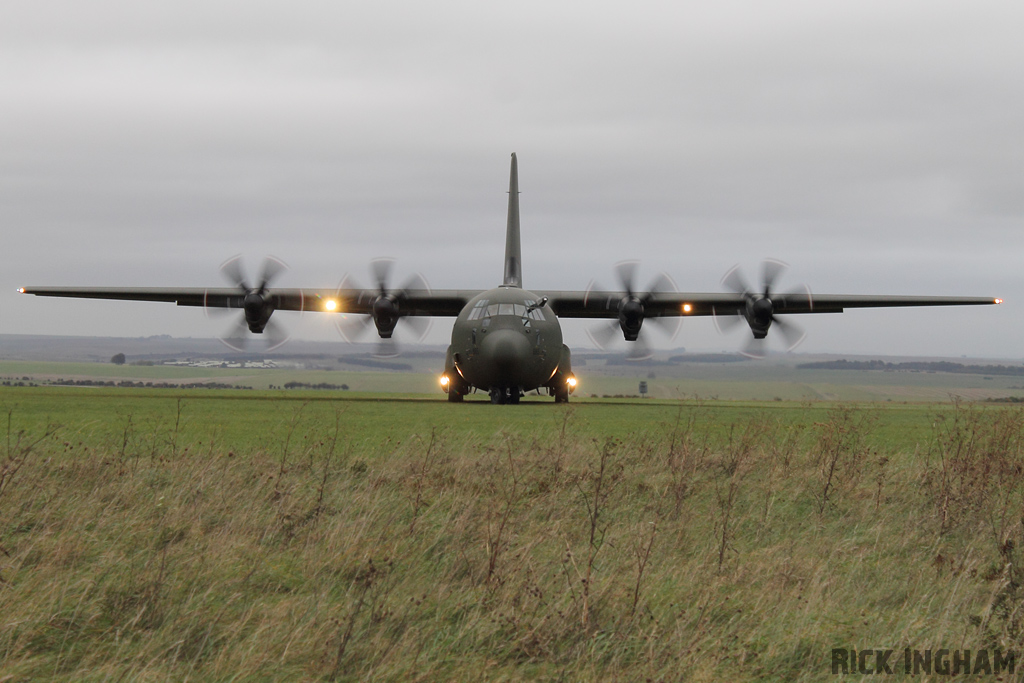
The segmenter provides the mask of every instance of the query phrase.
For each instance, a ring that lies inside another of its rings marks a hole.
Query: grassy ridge
[[[23,389],[0,392],[10,423],[0,482],[0,660],[11,679],[102,680],[821,680],[828,677],[831,647],[1024,647],[1017,606],[1024,598],[1018,560],[1024,505],[1024,413],[1016,409],[872,405],[622,402],[452,406],[440,401],[238,393]]]

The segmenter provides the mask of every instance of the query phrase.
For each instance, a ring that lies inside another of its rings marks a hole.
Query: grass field
[[[570,680],[673,681],[829,679],[832,648],[1024,649],[1024,582],[1018,557],[1024,537],[1024,413],[1015,408],[954,404],[628,400],[589,400],[556,407],[547,399],[514,406],[448,405],[441,395],[391,397],[358,392],[296,392],[22,387],[0,389],[4,436],[0,491],[0,680],[267,680]]]
[[[651,398],[676,400],[697,398],[753,401],[778,399],[788,401],[948,401],[953,395],[970,401],[993,397],[1024,396],[1024,378],[945,373],[820,370],[797,370],[793,358],[772,361],[710,364],[691,363],[649,368],[631,365],[608,366],[599,360],[574,368],[581,383],[576,397],[637,395],[639,380],[647,382]],[[332,369],[330,360],[317,361],[318,368],[240,369],[126,365],[118,366],[107,363],[57,362],[0,360],[0,381],[16,381],[28,376],[30,382],[48,383],[60,380],[101,380],[183,384],[213,382],[265,390],[291,383],[346,385],[354,392],[401,393],[441,396],[437,382],[440,365],[429,372],[364,371]],[[430,364],[416,359],[418,367]]]

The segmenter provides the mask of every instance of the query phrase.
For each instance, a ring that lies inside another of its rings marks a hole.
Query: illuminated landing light
[[[570,390],[574,389],[577,385],[577,379],[574,377],[569,377],[566,381],[567,385],[569,386]]]
[[[24,294],[26,290],[25,289],[24,287],[20,287],[22,288],[18,288],[17,291],[19,293]]]
[[[999,298],[995,298],[994,300],[994,304],[1001,304],[1003,303],[1003,299]],[[23,292],[24,290],[22,289],[21,291]]]
[[[450,378],[446,375],[441,375],[439,379],[440,385],[443,387],[447,387],[450,382]]]
[[[338,310],[338,302],[333,299],[327,299],[324,304],[325,310],[330,311],[328,312],[333,312]]]
[[[693,308],[691,304],[689,303],[684,303],[682,306],[682,310],[683,312],[688,314],[692,312]]]

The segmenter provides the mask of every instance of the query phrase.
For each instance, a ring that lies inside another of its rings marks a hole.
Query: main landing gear
[[[490,399],[492,404],[519,404],[521,393],[518,387],[508,388],[502,388],[494,387],[489,390]]]

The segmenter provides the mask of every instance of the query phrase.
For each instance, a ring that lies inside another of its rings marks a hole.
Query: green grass
[[[753,401],[778,399],[789,401],[949,401],[952,395],[969,400],[1024,395],[1022,378],[1007,376],[986,377],[966,374],[820,370],[798,370],[781,361],[761,363],[748,362],[706,365],[695,363],[649,368],[638,366],[606,366],[596,361],[574,369],[581,382],[576,396],[637,395],[639,380],[648,382],[650,397],[671,400],[700,398]],[[437,381],[440,366],[433,372],[409,372],[282,368],[269,370],[258,369],[185,368],[166,366],[117,366],[107,363],[0,361],[0,379],[28,377],[38,383],[72,379],[184,383],[215,382],[263,390],[292,381],[314,384],[348,385],[355,392],[428,394],[441,397]],[[324,360],[321,368],[333,368],[332,362]]]
[[[556,407],[549,400],[506,406],[343,392],[287,392],[44,388],[0,389],[6,441],[0,443],[0,671],[11,680],[827,680],[831,648],[1024,648],[1024,626],[1015,611],[1024,598],[1017,550],[1024,541],[1024,414],[1019,409],[928,404],[591,400]]]
[[[130,419],[133,431],[164,432],[178,421],[180,437],[187,441],[216,441],[230,447],[274,449],[297,419],[303,430],[334,422],[335,415],[341,416],[344,438],[358,444],[405,439],[438,427],[484,438],[503,433],[542,434],[560,430],[568,415],[578,430],[594,438],[652,433],[660,437],[688,415],[698,414],[711,432],[720,435],[761,416],[806,426],[825,419],[834,402],[740,401],[574,398],[568,407],[554,408],[551,397],[525,397],[519,407],[504,410],[492,408],[484,394],[471,395],[463,406],[449,406],[443,394],[391,394],[362,392],[128,389],[100,387],[0,387],[0,405],[13,408],[21,424],[38,430],[51,422],[66,424],[65,432],[95,444],[121,439]],[[861,404],[862,410],[882,416],[875,437],[888,447],[911,449],[929,434],[936,416],[950,410],[949,406],[930,404]]]

